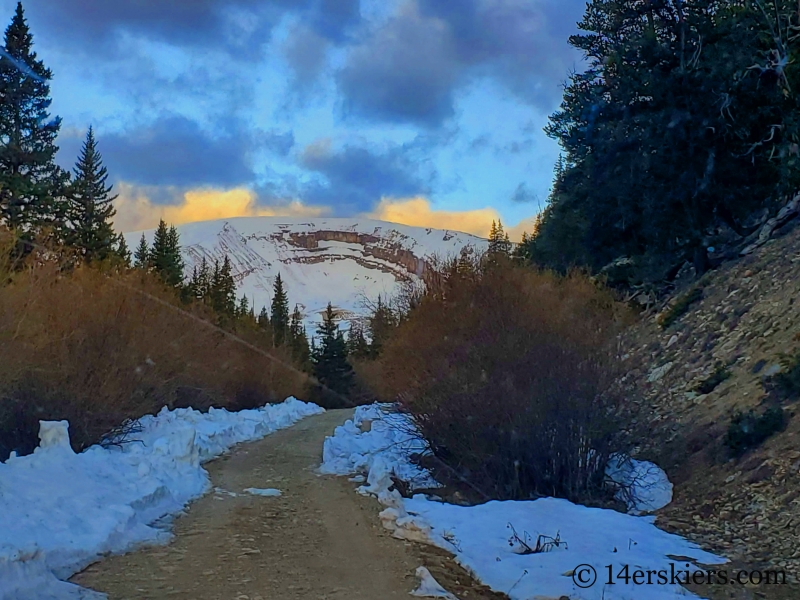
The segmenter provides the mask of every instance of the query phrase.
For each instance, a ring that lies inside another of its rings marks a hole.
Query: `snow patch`
[[[180,512],[187,503],[209,490],[209,477],[200,464],[228,450],[236,443],[255,440],[306,417],[324,411],[318,406],[290,398],[281,404],[233,413],[218,408],[202,413],[189,409],[163,410],[156,416],[145,416],[138,421],[141,431],[132,442],[120,448],[93,446],[76,455],[69,446],[68,422],[41,422],[40,445],[30,456],[13,456],[0,465],[0,600],[29,600],[102,597],[63,581],[104,554],[123,552],[141,544],[164,542],[170,538],[165,517]]]
[[[419,566],[416,570],[416,574],[420,581],[419,587],[410,593],[410,595],[420,597],[439,598],[443,598],[447,600],[457,600],[459,599],[440,585],[431,574],[427,568]]]
[[[408,454],[394,451],[396,429],[385,425],[385,420],[399,419],[402,415],[388,415],[380,407],[362,407],[353,420],[346,423],[325,441],[323,472],[349,475],[368,468],[367,485],[360,487],[359,492],[373,494],[385,507],[380,514],[381,523],[397,538],[434,544],[453,553],[457,562],[494,590],[505,593],[513,600],[568,597],[577,600],[668,600],[677,596],[697,597],[676,584],[639,586],[616,579],[614,585],[606,585],[609,564],[615,576],[626,564],[634,570],[672,571],[670,569],[697,571],[695,564],[709,565],[724,564],[726,560],[706,552],[687,540],[658,529],[653,516],[639,516],[577,505],[563,499],[545,498],[532,501],[491,501],[481,505],[466,507],[441,503],[419,494],[405,500],[397,490],[391,490],[391,473],[420,471],[418,467],[410,463]],[[663,471],[652,470],[651,463],[632,461],[612,464],[609,472],[621,482],[643,483],[643,491],[661,489],[635,506],[639,511],[658,505],[671,493],[671,486],[664,485]],[[589,565],[597,573],[597,584],[585,589],[579,586],[586,573],[573,577],[581,565]],[[514,530],[530,546],[558,539],[560,544],[543,544],[541,553],[524,553],[514,539]],[[368,416],[372,421],[370,430],[365,432],[359,426]],[[405,422],[403,439],[416,437]],[[686,557],[689,562],[674,563],[669,556]]]
[[[253,488],[247,488],[243,492],[253,495],[265,497],[280,497],[282,494],[280,490],[271,488],[267,489]]]

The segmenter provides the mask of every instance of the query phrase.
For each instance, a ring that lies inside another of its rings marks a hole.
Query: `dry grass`
[[[73,445],[77,451],[99,440],[105,433],[128,419],[156,412],[163,406],[191,406],[200,410],[213,406],[239,409],[302,394],[307,384],[304,378],[225,336],[221,331],[210,328],[152,299],[156,297],[173,306],[180,306],[175,294],[151,276],[135,271],[124,273],[80,266],[67,274],[55,261],[29,257],[27,267],[13,271],[1,268],[4,283],[0,288],[0,460],[12,450],[29,453],[37,443],[38,420],[69,419]],[[199,307],[188,307],[197,315],[212,318]],[[270,348],[270,352],[289,363],[291,359]],[[250,341],[258,343],[258,335],[252,331]]]
[[[464,264],[450,265],[398,328],[377,365],[358,372],[384,400],[398,399],[415,420],[436,455],[491,498],[524,498],[539,495],[552,495],[584,501],[607,497],[602,475],[610,452],[625,451],[622,433],[630,415],[623,414],[620,401],[608,389],[615,376],[615,342],[625,310],[605,291],[580,274],[563,277],[505,263],[488,267]]]

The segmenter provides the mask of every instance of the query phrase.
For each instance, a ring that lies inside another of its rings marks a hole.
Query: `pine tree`
[[[106,185],[108,174],[102,163],[102,158],[99,152],[92,127],[90,127],[74,170],[75,176],[68,189],[69,204],[68,217],[70,228],[67,238],[69,244],[79,249],[87,260],[102,260],[108,258],[114,250],[114,245],[117,240],[110,221],[116,212],[112,204],[116,196],[110,196],[112,187]]]
[[[302,323],[302,316],[297,304],[292,314],[289,332],[288,344],[290,348],[292,356],[296,363],[304,370],[310,370],[311,364],[311,358],[309,344],[305,329]]]
[[[269,311],[267,310],[266,306],[262,306],[262,308],[257,318],[257,322],[260,328],[264,330],[271,330],[270,319]]]
[[[117,241],[115,250],[115,254],[118,259],[124,267],[129,268],[131,265],[131,254],[124,237],[122,234],[116,235]]]
[[[371,342],[369,345],[369,353],[371,357],[376,358],[379,356],[385,344],[388,340],[397,324],[395,316],[390,308],[384,304],[379,294],[375,309],[368,320],[368,325]]]
[[[211,308],[224,318],[232,318],[236,316],[236,285],[232,275],[230,259],[226,255],[221,266],[216,259],[211,279],[209,293]]]
[[[502,222],[498,220],[496,224],[493,220],[489,238],[488,255],[495,255],[499,254],[508,255],[511,251],[511,244],[508,235],[504,230]]]
[[[140,239],[140,241],[134,254],[134,267],[141,269],[149,269],[151,265],[151,255],[144,232]]]
[[[20,230],[27,235],[43,226],[52,226],[63,235],[66,213],[64,193],[70,175],[55,164],[55,156],[58,150],[55,142],[62,121],[58,118],[51,119],[48,110],[51,104],[49,82],[53,74],[43,64],[32,49],[33,39],[25,19],[22,3],[18,3],[14,17],[5,32],[4,51],[0,57],[0,218],[8,227]]]
[[[250,313],[250,309],[249,302],[245,294],[240,300],[239,304],[236,311],[236,315],[238,319],[243,320],[247,319]]]
[[[347,353],[355,358],[362,359],[370,356],[370,347],[365,337],[363,327],[359,324],[353,323],[348,331],[347,342]]]
[[[150,251],[149,260],[151,266],[167,285],[178,288],[184,281],[184,264],[181,254],[177,229],[173,226],[168,227],[162,218],[155,233],[153,245]]]
[[[271,307],[271,323],[274,341],[275,346],[283,345],[286,341],[289,330],[289,317],[288,298],[284,288],[280,273],[276,277],[274,285],[272,302]]]
[[[317,329],[317,334],[320,339],[318,347],[315,344],[312,358],[314,375],[320,382],[332,390],[344,396],[348,394],[352,387],[354,374],[352,368],[347,359],[347,350],[343,336],[335,322],[335,316],[330,302],[323,317],[323,321]]]

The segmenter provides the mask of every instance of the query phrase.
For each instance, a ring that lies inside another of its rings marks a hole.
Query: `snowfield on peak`
[[[466,248],[473,252],[483,252],[488,246],[487,240],[461,232],[409,226],[371,219],[339,218],[237,217],[229,219],[191,223],[178,226],[188,276],[204,257],[210,263],[229,255],[240,298],[244,294],[257,311],[270,304],[274,279],[280,273],[285,284],[291,306],[298,304],[310,329],[318,322],[329,301],[344,321],[355,319],[364,312],[363,299],[375,300],[378,295],[392,295],[404,279],[423,281],[432,259],[457,256]],[[151,245],[155,230],[125,234],[127,245],[135,249],[143,233]]]

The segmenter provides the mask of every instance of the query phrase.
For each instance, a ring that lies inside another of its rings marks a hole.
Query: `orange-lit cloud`
[[[377,219],[413,226],[447,229],[469,233],[482,237],[488,237],[492,220],[497,221],[501,219],[499,212],[493,208],[488,207],[479,209],[460,211],[444,211],[432,209],[430,201],[421,197],[404,199],[383,199],[375,209],[366,216]],[[512,241],[520,241],[523,231],[532,231],[533,218],[523,220],[517,225],[506,229]]]
[[[315,217],[328,213],[328,208],[305,205],[296,200],[282,206],[257,206],[255,193],[245,188],[237,188],[229,190],[203,189],[192,190],[185,192],[179,204],[155,204],[147,197],[146,192],[127,184],[122,183],[115,186],[119,196],[115,202],[117,214],[114,220],[117,229],[124,232],[135,231],[157,227],[160,218],[174,225],[194,222],[245,216],[301,216]]]

